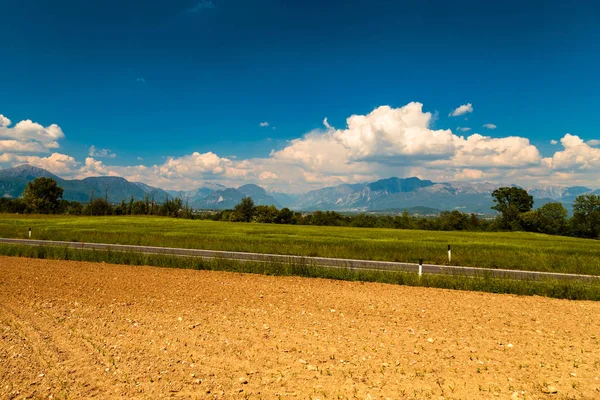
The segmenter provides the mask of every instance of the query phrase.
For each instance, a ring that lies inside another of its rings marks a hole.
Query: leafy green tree
[[[278,217],[279,213],[276,207],[272,205],[270,206],[260,205],[255,207],[254,206],[253,221],[259,223],[275,223]]]
[[[520,214],[531,211],[534,201],[532,196],[525,190],[517,187],[502,187],[493,191],[492,195],[495,205],[491,207],[493,209],[501,213],[500,222],[500,227],[504,229],[515,230],[521,229],[520,222]]]
[[[83,209],[84,207],[82,203],[74,201],[70,201],[64,212],[65,214],[74,215],[80,215],[83,213]]]
[[[244,197],[240,202],[240,203],[235,206],[232,219],[233,220],[241,222],[250,222],[252,219],[255,211],[254,200],[250,197]]]
[[[134,202],[131,208],[131,214],[134,215],[145,215],[148,213],[148,209],[149,205],[146,201],[139,200]]]
[[[48,214],[55,213],[59,205],[59,200],[62,198],[63,190],[53,178],[40,177],[31,182],[28,183],[22,195],[22,199],[29,213]]]
[[[25,213],[26,209],[25,203],[19,198],[15,199],[7,198],[0,198],[0,213],[18,213],[16,214]]]
[[[479,229],[481,225],[481,222],[478,217],[475,213],[471,213],[470,215],[468,224],[470,229],[475,230]]]
[[[577,197],[573,204],[573,216],[571,220],[571,224],[573,232],[576,236],[588,238],[600,238],[600,195],[590,194],[585,194]]]
[[[112,215],[114,210],[111,204],[107,202],[105,198],[98,197],[94,199],[83,209],[83,213],[87,215],[93,215],[97,216],[106,215]]]
[[[451,211],[442,211],[439,216],[439,224],[441,230],[450,230],[448,231],[457,230],[464,230],[468,227],[469,221],[469,217],[468,215],[457,210]]]
[[[134,197],[132,196],[131,196],[128,204],[127,211],[127,215],[131,215],[132,214],[132,210],[134,201]]]
[[[164,203],[160,206],[159,210],[159,214],[163,216],[177,217],[180,216],[180,212],[183,206],[183,202],[181,198],[177,197],[170,199],[167,194]]]
[[[537,231],[543,233],[554,235],[565,235],[568,231],[568,212],[561,202],[552,202],[545,205],[534,211],[536,215]]]
[[[275,221],[276,223],[281,224],[291,224],[295,223],[294,216],[294,214],[289,208],[285,207],[279,211],[278,215]]]
[[[402,214],[400,216],[396,216],[394,219],[395,223],[395,227],[398,229],[412,229],[413,227],[413,220],[414,220],[410,214],[407,210],[404,210]]]

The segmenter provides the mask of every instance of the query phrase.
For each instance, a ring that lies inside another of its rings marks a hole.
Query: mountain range
[[[300,211],[328,210],[350,212],[395,212],[408,209],[457,210],[466,212],[491,213],[490,208],[493,204],[491,193],[501,185],[488,183],[448,182],[435,182],[414,177],[406,178],[398,178],[394,177],[366,183],[346,184],[314,190],[299,195],[286,193],[268,192],[263,188],[254,184],[249,184],[233,188],[210,182],[204,183],[201,187],[188,191],[163,190],[140,182],[130,182],[120,177],[91,177],[80,180],[69,180],[61,178],[46,170],[29,165],[22,165],[17,167],[0,170],[0,196],[12,198],[20,197],[27,183],[38,177],[47,177],[55,179],[64,190],[63,198],[75,201],[88,202],[92,193],[96,197],[107,196],[109,201],[115,203],[131,197],[142,200],[147,196],[160,202],[167,197],[180,197],[192,207],[198,209],[231,209],[244,197],[252,197],[256,205],[273,205],[279,208],[286,207]],[[536,207],[555,201],[561,202],[568,208],[578,195],[586,193],[600,194],[600,190],[594,191],[590,188],[579,186],[568,187],[556,185],[551,186],[527,188],[534,197]]]

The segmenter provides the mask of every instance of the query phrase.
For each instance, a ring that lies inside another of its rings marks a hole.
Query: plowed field
[[[214,398],[409,398],[456,399],[491,398],[522,399],[555,398],[600,399],[600,304],[531,297],[521,297],[376,284],[113,265],[0,257],[0,398]]]

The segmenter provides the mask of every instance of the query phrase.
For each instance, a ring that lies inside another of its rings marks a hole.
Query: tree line
[[[108,201],[107,193],[102,197],[95,197],[93,192],[90,193],[90,200],[84,203],[62,199],[63,190],[54,179],[41,177],[27,184],[21,198],[14,199],[8,198],[0,198],[0,212],[9,213],[58,214],[100,216],[117,215],[151,215],[175,217],[192,218],[192,209],[181,198],[175,197],[169,198],[168,196],[161,202],[156,201],[153,195],[146,195],[143,200],[135,200],[132,196],[127,200],[123,199],[120,204],[114,204]]]
[[[367,214],[347,215],[331,211],[317,211],[309,213],[294,212],[288,208],[278,209],[274,206],[255,205],[251,197],[244,198],[234,209],[215,212],[206,211],[197,214],[180,198],[166,198],[160,203],[147,195],[144,200],[122,200],[120,204],[109,204],[107,196],[94,198],[92,193],[87,204],[62,199],[63,190],[52,178],[38,178],[28,183],[21,198],[17,199],[0,198],[0,212],[21,213],[88,215],[154,215],[185,218],[207,219],[221,221],[330,226],[340,226],[428,230],[513,231],[526,231],[557,235],[567,235],[586,238],[600,238],[600,196],[592,194],[579,195],[573,203],[573,215],[569,219],[568,212],[560,202],[548,203],[537,209],[533,209],[534,199],[525,189],[514,187],[500,187],[492,193],[494,204],[491,208],[499,213],[498,217],[493,219],[485,219],[473,213],[469,214],[458,211],[443,211],[434,217],[424,217],[412,216],[406,210],[400,215],[373,215]]]

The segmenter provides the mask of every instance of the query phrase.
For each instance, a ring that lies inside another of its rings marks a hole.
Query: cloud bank
[[[448,129],[433,128],[434,115],[423,110],[423,103],[412,102],[401,107],[380,106],[365,115],[350,115],[343,128],[334,128],[324,118],[323,128],[312,131],[288,142],[281,148],[273,149],[268,157],[244,159],[224,157],[212,152],[195,152],[177,157],[168,157],[162,164],[148,165],[108,165],[98,158],[114,159],[114,153],[108,149],[89,148],[89,155],[82,163],[71,156],[55,152],[44,156],[49,150],[58,148],[58,141],[64,139],[63,131],[55,124],[46,127],[28,120],[20,122],[12,127],[9,118],[0,115],[0,166],[11,166],[28,163],[44,168],[61,176],[73,178],[102,175],[122,176],[131,181],[139,181],[169,189],[189,189],[202,185],[207,179],[234,186],[253,182],[272,190],[296,192],[333,185],[366,181],[392,176],[415,176],[436,181],[487,181],[499,183],[538,184],[579,184],[596,187],[600,168],[600,149],[594,147],[595,140],[585,141],[578,136],[566,133],[560,141],[562,149],[545,158],[527,137],[516,136],[494,137],[475,133],[465,136]],[[455,109],[460,113],[472,112],[472,106],[468,104]]]

